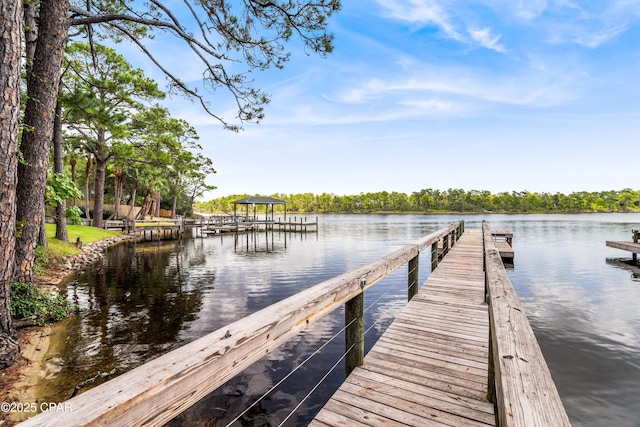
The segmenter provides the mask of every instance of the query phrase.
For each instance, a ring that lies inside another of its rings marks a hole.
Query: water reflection
[[[170,247],[157,245],[140,247],[130,244],[113,248],[110,255],[67,285],[66,292],[77,304],[78,314],[66,320],[55,329],[56,337],[49,350],[48,381],[52,395],[42,397],[58,400],[68,398],[76,386],[101,373],[120,374],[180,345],[180,334],[187,324],[194,320],[202,305],[202,297],[207,287],[190,282],[184,257]],[[109,377],[102,377],[92,382],[93,386]]]
[[[78,302],[79,313],[57,326],[47,358],[47,368],[40,393],[46,401],[66,400],[76,385],[100,372],[119,374],[183,344],[311,286],[376,259],[461,218],[454,215],[321,215],[319,233],[299,234],[277,232],[216,236],[185,240],[183,244],[170,243],[121,246],[111,250],[104,262],[75,278],[67,287],[68,296]],[[640,287],[628,271],[605,260],[626,255],[604,245],[606,240],[629,240],[629,230],[638,228],[640,215],[464,215],[467,229],[479,229],[484,218],[493,228],[514,232],[515,266],[508,272],[538,339],[568,413],[574,426],[640,426],[640,399],[636,399],[640,375]],[[341,356],[345,345],[342,337],[343,313],[339,309],[311,327],[173,420],[171,426],[226,425],[298,365],[300,369],[248,412],[242,421],[243,425],[278,425]],[[375,286],[365,296],[367,337],[365,345],[368,350],[406,301],[406,269],[401,269]],[[340,365],[284,425],[305,425],[342,381],[344,368]],[[419,283],[426,279],[430,269],[428,256],[421,256]],[[306,363],[302,362],[336,333],[339,337]],[[86,386],[91,387],[105,379],[101,378]]]

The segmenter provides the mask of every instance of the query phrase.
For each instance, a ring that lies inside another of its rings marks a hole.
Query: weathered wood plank
[[[443,400],[431,399],[421,395],[419,400],[414,392],[391,386],[387,383],[378,383],[362,377],[356,377],[347,380],[341,390],[356,397],[350,401],[354,405],[365,404],[370,407],[373,403],[384,405],[384,414],[388,416],[391,411],[393,419],[405,423],[410,421],[412,425],[420,426],[425,425],[444,425],[464,427],[473,427],[485,425],[493,421],[493,416],[470,410],[467,406],[461,405],[459,401],[457,406]],[[401,416],[397,415],[397,411],[402,412]],[[442,408],[452,410],[450,412]]]
[[[404,327],[404,328],[422,332],[429,332],[437,334],[445,335],[451,338],[458,338],[462,340],[476,341],[477,342],[484,343],[488,340],[476,334],[474,334],[454,331],[447,328],[447,325],[435,324],[434,323],[422,324],[415,322],[404,321],[404,319],[397,319],[398,323],[397,327]]]
[[[487,283],[490,294],[490,311],[491,341],[493,356],[493,367],[495,371],[495,390],[500,425],[505,427],[526,425],[545,426],[570,426],[569,420],[532,329],[502,264],[497,248],[492,243],[490,231],[486,223],[482,225],[485,238],[487,263],[486,267]]]
[[[363,369],[387,375],[391,375],[395,378],[404,380],[429,387],[435,390],[439,390],[457,395],[486,401],[486,382],[483,384],[463,378],[446,375],[440,372],[430,371],[403,364],[401,360],[397,361],[391,360],[372,359],[366,361]]]
[[[390,395],[387,399],[381,398],[382,399],[367,398],[359,395],[346,392],[341,387],[334,395],[331,399],[348,405],[355,413],[363,413],[368,419],[373,415],[383,416],[388,419],[378,425],[386,426],[387,425],[420,426],[431,427],[442,426],[442,424],[434,420],[435,416],[428,413],[417,415],[407,409],[410,408],[397,409],[397,402]],[[352,389],[348,383],[344,382],[344,388]]]
[[[338,426],[352,426],[356,427],[363,426],[377,426],[406,427],[406,424],[395,421],[378,414],[353,406],[338,399],[327,402],[321,411],[309,425],[313,426],[315,420],[319,420],[323,425]]]
[[[460,411],[473,413],[477,411],[477,414],[467,416],[470,418],[477,418],[489,422],[493,422],[494,415],[493,404],[489,402],[458,395],[449,391],[445,392],[425,385],[403,380],[392,375],[383,374],[372,371],[366,371],[360,370],[353,375],[349,380],[353,383],[363,384],[367,382],[367,388],[382,390],[389,388],[397,388],[412,394],[410,398],[417,402],[433,402],[428,405],[444,405],[439,408],[451,413],[455,413]],[[461,409],[457,407],[461,402],[465,407]],[[487,415],[491,415],[491,419],[487,419]]]
[[[486,330],[488,323],[483,324],[474,322],[467,319],[463,319],[459,322],[454,319],[444,317],[432,314],[424,315],[425,320],[428,320],[431,325],[440,325],[448,331],[453,331],[464,334],[466,333],[474,335],[479,334]],[[401,320],[406,320],[407,323],[411,323],[410,317],[404,316]],[[412,311],[412,313],[405,313],[408,314],[420,315],[420,312]]]
[[[633,253],[640,254],[640,243],[629,242],[619,241],[606,241],[606,246],[614,248],[632,252]]]
[[[487,307],[485,303],[482,246],[482,233],[464,234],[439,265],[366,356],[363,366],[355,369],[331,400],[349,404],[359,409],[378,413],[413,426],[429,425],[434,422],[438,425],[493,425],[495,421],[493,406],[486,398],[488,367],[488,339],[489,324]]]
[[[506,242],[495,242],[496,248],[498,249],[499,253],[502,258],[513,259],[514,257],[514,250],[510,244]]]
[[[410,348],[401,343],[395,343],[387,341],[380,342],[379,351],[382,353],[392,354],[403,358],[408,361],[414,360],[419,363],[428,364],[453,370],[461,370],[466,373],[483,376],[486,370],[486,361],[482,362],[468,359],[464,357],[464,353],[447,354],[439,352],[433,352],[431,347],[423,347],[422,349]]]
[[[389,357],[400,358],[408,364],[427,366],[432,369],[450,373],[454,375],[460,374],[471,378],[476,377],[480,378],[480,382],[484,381],[484,376],[486,372],[483,372],[482,367],[478,367],[478,362],[465,361],[461,358],[450,355],[435,357],[429,353],[424,351],[409,351],[403,350],[401,346],[389,346],[385,343],[381,343],[377,350],[376,356],[383,358]]]
[[[488,355],[488,343],[477,343],[455,342],[446,339],[445,335],[433,336],[418,335],[411,333],[403,334],[396,330],[392,331],[387,330],[383,336],[378,340],[381,342],[389,341],[393,342],[402,340],[403,344],[409,348],[429,348],[432,352],[443,353],[451,352],[452,355],[462,353],[472,360],[476,360],[482,362],[486,362]]]

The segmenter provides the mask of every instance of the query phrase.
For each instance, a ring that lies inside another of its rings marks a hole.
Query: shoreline
[[[20,353],[14,365],[0,371],[0,392],[2,402],[17,403],[32,403],[38,401],[38,396],[33,393],[40,378],[51,342],[51,338],[59,321],[42,326],[30,325],[21,327],[17,330]],[[105,250],[109,247],[133,240],[136,236],[122,235],[86,244],[78,255],[67,257],[44,274],[33,277],[33,283],[43,287],[57,287],[80,270],[104,257]],[[26,413],[14,413],[0,412],[0,425],[14,425],[29,418]]]

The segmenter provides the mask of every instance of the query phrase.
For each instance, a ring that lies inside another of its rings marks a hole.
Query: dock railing
[[[352,325],[361,325],[363,317],[360,301],[365,290],[408,262],[408,298],[417,290],[418,256],[428,247],[433,270],[437,264],[439,240],[446,249],[453,246],[464,230],[464,222],[456,222],[371,263],[323,282],[224,327],[140,366],[65,402],[67,412],[43,412],[24,422],[20,426],[93,426],[97,425],[124,426],[160,426],[166,423],[214,390],[327,314],[345,303],[345,321]],[[352,368],[361,364],[364,353],[364,327],[356,326],[346,330],[346,347],[351,349],[345,363]]]
[[[535,336],[505,269],[488,225],[483,221],[483,237],[485,248],[485,279],[490,322],[488,397],[496,406],[496,424],[502,427],[519,426],[553,427],[570,426],[569,420]]]

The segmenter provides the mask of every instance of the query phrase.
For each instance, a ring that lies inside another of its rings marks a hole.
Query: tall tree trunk
[[[106,172],[107,160],[109,159],[102,153],[96,153],[96,165],[94,179],[94,201],[93,220],[92,225],[95,227],[102,228],[103,221],[104,199],[104,191]]]
[[[54,111],[56,103],[62,60],[67,41],[69,0],[41,0],[37,43],[31,73],[28,77],[27,86],[28,97],[24,116],[25,130],[22,135],[20,148],[24,161],[18,164],[18,180],[16,190],[16,217],[23,225],[22,231],[16,243],[14,279],[23,282],[32,280],[32,271],[37,243],[44,209],[44,200],[52,133]]]
[[[141,219],[145,219],[145,217],[149,211],[151,206],[151,197],[153,193],[153,189],[151,185],[147,186],[147,190],[141,209],[136,217],[136,218]]]
[[[46,209],[43,203],[43,211],[41,217],[39,231],[37,241],[37,246],[41,246],[45,247],[48,246],[47,238],[46,233]]]
[[[1,1],[0,6],[0,89],[0,149],[0,369],[10,366],[16,359],[19,353],[19,348],[15,339],[16,335],[10,313],[10,290],[14,268],[15,240],[16,229],[15,192],[17,167],[18,135],[20,104],[21,44],[22,10],[20,1]]]
[[[160,209],[161,196],[160,192],[157,192],[155,196],[156,202],[154,216],[158,217],[159,219],[160,215]]]
[[[71,169],[71,178],[73,183],[76,183],[76,168],[77,160],[74,154],[71,154],[69,160],[70,165]],[[76,206],[76,199],[74,198],[72,202],[72,206]]]
[[[114,199],[115,197],[114,204],[114,214],[116,220],[119,216],[119,210],[122,198],[123,193],[124,177],[124,172],[121,168],[116,168],[114,175],[114,186],[115,190]]]
[[[72,182],[76,183],[76,168],[77,160],[74,154],[71,154],[69,158],[69,161],[71,169],[71,176]]]
[[[25,55],[26,61],[25,66],[26,76],[30,76],[32,73],[33,63],[37,41],[37,5],[35,0],[25,0],[23,3],[23,16],[24,22],[23,26],[24,32],[24,37]],[[38,245],[46,246],[47,242],[46,237],[46,227],[45,218],[43,217],[40,224],[40,229],[38,237]]]
[[[178,199],[177,193],[176,193],[173,198],[171,213],[171,217],[172,219],[176,218],[177,199]]]
[[[64,165],[62,127],[62,120],[61,116],[62,110],[59,101],[56,105],[53,134],[54,150],[54,173],[64,174]],[[67,224],[65,215],[66,207],[66,202],[64,200],[56,205],[56,239],[66,242],[68,242]]]
[[[94,159],[90,156],[87,160],[85,171],[85,177],[84,192],[85,198],[84,202],[85,218],[87,219],[91,219],[89,204],[90,195],[89,188],[89,179],[91,174],[92,168],[93,162],[94,164]]]
[[[136,215],[132,218],[132,213],[135,206],[135,202],[137,193],[137,189],[139,185],[139,180],[136,180],[134,188],[131,197],[131,201],[130,208],[126,216],[126,218],[130,219],[135,219]]]
[[[27,76],[31,74],[37,41],[37,4],[36,0],[23,0],[24,37],[26,64],[26,74]]]

